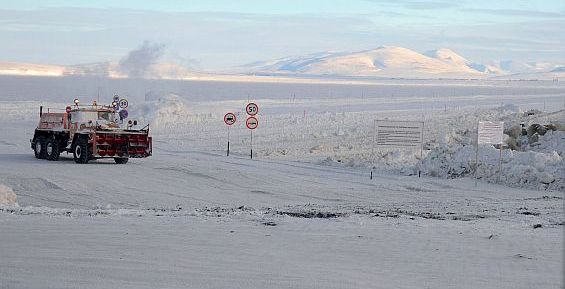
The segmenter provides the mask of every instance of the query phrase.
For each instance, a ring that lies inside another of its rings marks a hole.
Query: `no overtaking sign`
[[[248,118],[247,117],[246,123],[246,127],[251,130],[256,129],[258,126],[258,119],[252,116]]]

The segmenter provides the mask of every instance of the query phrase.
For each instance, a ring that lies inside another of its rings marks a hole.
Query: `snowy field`
[[[178,81],[0,77],[0,205],[0,288],[546,288],[563,288],[564,158],[565,132],[549,131],[535,142],[522,144],[517,151],[503,150],[503,172],[498,172],[498,150],[488,145],[480,148],[479,181],[474,181],[474,129],[478,120],[504,120],[506,129],[518,124],[564,124],[565,84],[549,82],[383,80],[370,84],[182,82]],[[39,105],[62,108],[77,95],[84,103],[96,98],[99,90],[101,103],[116,92],[130,100],[130,116],[150,125],[154,139],[154,156],[119,166],[109,161],[98,161],[85,165],[75,164],[70,155],[63,154],[59,163],[35,159],[28,144],[37,121]],[[374,119],[425,121],[423,159],[417,151],[374,149],[372,139]],[[244,106],[250,100],[260,105],[259,128],[253,133],[254,159],[249,160],[249,131],[243,126]],[[221,118],[230,110],[240,116],[230,131],[231,154],[226,158],[227,130]]]

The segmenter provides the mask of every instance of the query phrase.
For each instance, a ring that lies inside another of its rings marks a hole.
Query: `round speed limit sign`
[[[253,130],[257,128],[258,126],[258,119],[252,116],[248,118],[247,118],[246,122],[246,126],[248,129]]]
[[[257,114],[259,109],[257,104],[253,103],[248,103],[246,107],[246,111],[248,115],[253,116]]]
[[[119,102],[119,107],[122,109],[126,109],[128,106],[128,100],[124,98],[125,99],[120,99]]]
[[[236,115],[234,113],[228,112],[230,113],[226,113],[224,117],[224,122],[229,126],[233,125],[236,121]]]

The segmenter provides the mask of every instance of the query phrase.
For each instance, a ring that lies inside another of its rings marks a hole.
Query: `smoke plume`
[[[152,67],[161,57],[164,53],[165,45],[160,43],[152,43],[146,40],[142,44],[141,46],[136,49],[129,52],[127,56],[120,61],[120,71],[128,75],[128,77],[135,78],[143,78],[151,75],[152,71]]]

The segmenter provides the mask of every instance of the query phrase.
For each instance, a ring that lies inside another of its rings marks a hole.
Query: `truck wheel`
[[[127,163],[129,159],[127,158],[114,158],[115,163],[118,164],[125,164]]]
[[[73,151],[73,157],[75,162],[81,164],[87,164],[90,158],[90,153],[88,147],[88,141],[83,138],[80,138],[77,142]]]
[[[54,137],[47,139],[45,146],[45,153],[46,159],[54,161],[58,161],[60,154],[59,143],[55,137]]]
[[[46,152],[45,145],[45,138],[41,136],[39,137],[37,137],[35,141],[34,150],[35,157],[38,159],[45,159],[46,157],[45,150]]]

